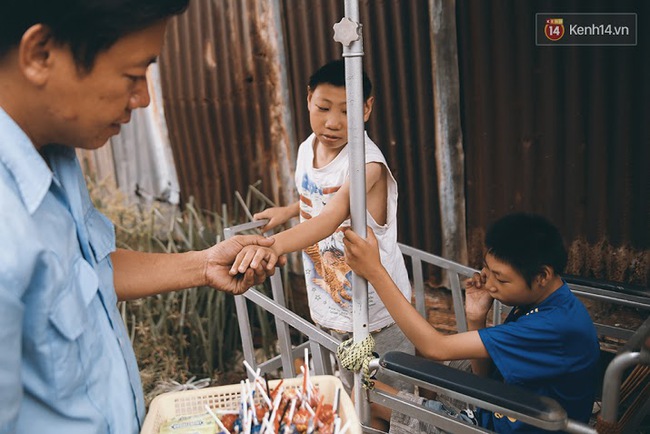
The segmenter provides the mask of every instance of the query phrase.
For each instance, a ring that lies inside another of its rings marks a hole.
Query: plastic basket
[[[161,425],[167,420],[175,417],[205,413],[205,404],[209,405],[212,409],[237,410],[240,403],[240,396],[241,388],[240,384],[186,391],[165,393],[156,397],[151,403],[140,434],[158,434]],[[311,376],[310,381],[317,387],[325,399],[325,403],[333,404],[337,388],[341,389],[338,414],[341,419],[341,426],[347,422],[351,422],[346,433],[361,434],[362,430],[352,401],[345,391],[339,379],[333,376]],[[285,389],[289,388],[302,389],[302,378],[284,379],[283,385]],[[281,380],[269,380],[269,386],[272,390]]]

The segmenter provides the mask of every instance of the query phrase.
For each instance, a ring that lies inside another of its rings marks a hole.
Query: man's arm
[[[472,331],[450,335],[445,335],[439,332],[425,320],[402,294],[380,262],[377,242],[372,230],[368,227],[368,239],[363,239],[351,230],[346,231],[344,241],[346,252],[346,260],[352,269],[371,283],[382,300],[389,312],[400,328],[423,356],[435,360],[485,359],[489,357],[486,349],[481,340],[477,331]]]
[[[176,254],[154,253],[147,253],[122,249],[117,249],[111,256],[114,268],[114,282],[117,295],[119,300],[129,300],[192,287],[205,285],[205,254],[202,250]]]
[[[137,252],[119,249],[111,255],[114,267],[114,282],[118,300],[128,300],[198,286],[210,286],[216,289],[235,294],[243,293],[250,287],[261,282],[274,273],[275,259],[266,264],[261,264],[255,269],[250,269],[238,276],[232,276],[228,273],[235,258],[244,246],[253,244],[268,247],[272,245],[274,240],[255,235],[235,236],[206,250],[175,254]],[[278,262],[283,265],[285,258],[279,258]]]
[[[342,223],[350,216],[350,187],[348,179],[341,187],[318,215],[274,236],[276,244],[271,248],[280,255],[306,248],[334,233]],[[366,164],[366,192],[370,191],[381,178],[386,175],[382,164],[373,162]]]

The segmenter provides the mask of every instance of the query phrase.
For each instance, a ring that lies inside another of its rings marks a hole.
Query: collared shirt
[[[51,145],[38,152],[24,131],[0,108],[0,433],[64,432],[69,433],[138,433],[144,416],[144,404],[138,368],[126,329],[118,310],[110,255],[115,249],[114,227],[91,203],[74,149]]]
[[[568,286],[564,284],[535,307],[514,307],[503,324],[482,329],[478,333],[496,368],[491,377],[502,380],[506,383],[514,384],[555,400],[565,409],[570,419],[587,423],[591,415],[599,356],[599,345],[596,330],[585,306],[572,293]],[[478,416],[481,426],[502,433],[547,432],[526,424],[514,418],[479,409]]]

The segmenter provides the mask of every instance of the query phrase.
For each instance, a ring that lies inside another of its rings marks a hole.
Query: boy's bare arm
[[[272,237],[276,240],[272,248],[279,255],[301,250],[314,244],[334,233],[349,216],[350,212],[350,186],[348,180],[341,187],[323,209],[320,214]],[[382,165],[378,163],[368,163],[366,167],[366,191],[369,192],[382,176],[386,176]]]
[[[435,360],[484,359],[490,358],[479,336],[477,331],[447,335],[440,333],[423,318],[403,295],[381,263],[376,239],[372,230],[368,227],[368,239],[363,239],[350,229],[346,230],[344,238],[346,261],[355,272],[368,280],[373,286],[391,315],[403,332],[423,356]]]
[[[268,208],[259,213],[253,215],[254,220],[268,219],[269,221],[266,225],[260,228],[261,232],[266,232],[275,228],[276,227],[285,223],[290,219],[299,215],[300,208],[300,204],[297,200],[295,203],[284,207],[274,207]]]

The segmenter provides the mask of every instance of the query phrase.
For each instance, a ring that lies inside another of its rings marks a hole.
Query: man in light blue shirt
[[[100,147],[130,119],[131,110],[149,104],[145,72],[160,51],[168,18],[183,11],[189,0],[7,0],[0,17],[0,433],[138,433],[144,417],[144,404],[138,369],[128,336],[116,306],[116,302],[205,284],[237,295],[270,275],[278,258],[268,258],[245,275],[232,277],[227,274],[235,257],[245,244],[269,245],[273,242],[257,236],[237,237],[204,251],[179,254],[150,254],[116,249],[113,224],[93,207],[73,148],[94,149]]]

